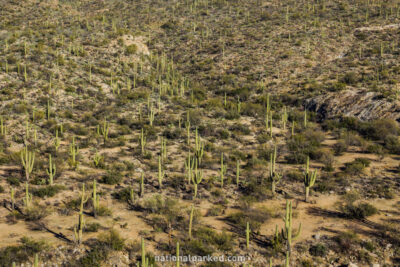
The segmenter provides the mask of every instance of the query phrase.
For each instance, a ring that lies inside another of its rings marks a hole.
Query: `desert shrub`
[[[108,173],[104,176],[102,178],[100,181],[100,182],[105,184],[114,185],[120,183],[122,180],[122,175],[119,171],[115,170],[110,170],[112,171],[108,171]]]
[[[36,203],[34,203],[34,204],[24,210],[24,219],[27,221],[38,221],[49,215],[49,210],[45,207],[47,206],[42,206]]]
[[[99,223],[95,222],[93,223],[89,223],[85,224],[84,231],[87,232],[98,232],[99,229],[101,225]]]
[[[36,254],[41,252],[48,248],[48,246],[43,240],[39,241],[36,241],[27,237],[22,237],[19,241],[20,245],[10,246],[0,249],[0,266],[12,266],[13,261],[18,264],[23,263],[27,261]]]
[[[260,228],[261,225],[271,217],[270,211],[265,209],[249,209],[247,210],[230,214],[227,216],[227,220],[243,230],[246,229],[247,222],[249,222],[250,227],[253,231],[257,232]]]
[[[348,147],[348,146],[344,140],[338,140],[337,143],[334,144],[333,147],[334,152],[336,156],[344,155],[342,154],[347,151]]]
[[[346,83],[344,84],[352,85],[356,84],[358,80],[357,75],[355,72],[349,72],[347,73],[342,77],[341,82]]]
[[[33,189],[32,192],[33,195],[41,198],[48,197],[52,197],[54,196],[61,191],[65,189],[66,188],[62,185],[49,185],[49,186]]]
[[[123,250],[125,246],[125,239],[121,237],[118,231],[114,229],[112,229],[106,233],[104,233],[100,234],[99,238],[99,242],[103,244],[105,246],[112,250],[119,251]]]
[[[118,191],[111,193],[112,197],[118,200],[124,202],[128,202],[126,201],[130,200],[130,193],[131,189],[129,188],[125,188]]]
[[[338,252],[347,253],[351,253],[357,245],[359,241],[357,234],[353,232],[347,231],[349,232],[343,232],[334,237],[334,242],[335,240],[338,246],[337,248]]]
[[[387,151],[380,145],[378,144],[373,143],[373,144],[368,145],[366,149],[368,153],[372,153],[376,155],[381,159],[383,159]],[[393,150],[392,153],[394,152]]]
[[[355,175],[359,173],[364,170],[364,169],[370,165],[370,160],[365,158],[357,158],[353,161],[345,164],[345,168],[344,171],[349,174],[351,175]]]
[[[244,196],[251,196],[252,199],[259,201],[266,199],[270,190],[271,189],[267,186],[260,186],[260,181],[256,178],[253,177],[248,179],[247,183],[244,184],[241,188],[241,190]]]
[[[332,83],[331,83],[327,85],[327,89],[330,91],[336,92],[341,91],[345,89],[346,89],[346,84],[342,82],[334,82]]]
[[[186,255],[197,255],[202,256],[211,255],[214,251],[214,250],[211,246],[207,246],[204,241],[196,239],[192,240],[188,241],[190,242],[185,243],[185,245],[183,248],[183,253]]]
[[[387,150],[391,153],[396,154],[400,154],[400,144],[399,137],[394,135],[387,135],[384,140],[384,145]]]
[[[310,247],[309,251],[312,256],[318,256],[322,257],[326,256],[328,251],[327,247],[323,244],[321,243],[319,243]]]
[[[126,54],[131,55],[131,54],[135,54],[137,52],[137,48],[138,49],[136,44],[132,44],[126,47]]]
[[[311,156],[314,155],[324,139],[324,135],[322,132],[309,129],[302,133],[294,135],[294,137],[287,142],[288,150],[291,152],[285,157],[288,163],[294,163],[298,164],[305,163],[307,156]]]
[[[212,208],[210,208],[207,212],[206,216],[218,216],[222,215],[224,209],[222,205],[213,205]]]
[[[287,172],[285,176],[289,181],[301,182],[304,181],[304,173],[301,172],[297,170],[291,170]]]
[[[197,239],[202,241],[208,245],[212,245],[215,249],[223,251],[228,251],[232,249],[232,247],[233,239],[231,234],[224,232],[219,233],[212,229],[207,227],[202,227],[194,231],[194,235]]]
[[[378,211],[374,206],[368,203],[361,203],[357,204],[348,204],[346,205],[342,208],[342,212],[346,213],[349,217],[359,219],[363,219],[369,216],[375,215]]]
[[[5,191],[3,187],[0,185],[0,193],[3,193]]]

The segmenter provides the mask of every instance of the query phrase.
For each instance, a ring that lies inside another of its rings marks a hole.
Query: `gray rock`
[[[318,233],[313,236],[315,240],[320,240],[321,235]]]

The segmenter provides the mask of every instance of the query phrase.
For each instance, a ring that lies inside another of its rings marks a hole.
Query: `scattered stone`
[[[321,235],[318,233],[313,236],[315,240],[320,240]]]

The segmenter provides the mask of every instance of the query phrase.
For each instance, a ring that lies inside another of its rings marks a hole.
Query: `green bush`
[[[138,49],[137,45],[136,44],[132,44],[126,47],[126,54],[131,55],[136,53]]]
[[[20,264],[26,262],[36,254],[41,252],[48,248],[48,245],[43,241],[36,241],[27,237],[22,237],[19,241],[20,245],[10,246],[0,249],[0,266],[12,266],[13,262]]]
[[[54,196],[61,191],[65,189],[65,187],[61,185],[49,185],[49,186],[33,189],[32,192],[33,195],[41,198],[48,197],[52,197]]]
[[[104,176],[102,178],[100,181],[100,182],[105,184],[114,185],[120,183],[122,180],[122,175],[119,171],[113,170],[111,171],[110,171]]]
[[[324,257],[326,256],[328,251],[327,247],[323,244],[321,243],[319,243],[310,247],[309,251],[312,256],[317,256]]]
[[[344,171],[349,174],[354,175],[358,174],[370,165],[370,160],[366,158],[357,158],[353,161],[345,164],[345,168]]]
[[[363,219],[369,216],[371,216],[377,214],[378,210],[372,205],[368,203],[360,203],[356,205],[352,204],[346,204],[342,210],[342,211],[346,213],[349,217],[359,219]]]
[[[130,200],[130,193],[131,189],[129,188],[125,188],[115,192],[114,192],[111,194],[113,198],[117,199],[118,200],[124,202],[128,202],[126,201]]]
[[[89,223],[85,224],[84,231],[87,232],[98,232],[99,229],[101,225],[99,223],[95,222],[93,223]]]

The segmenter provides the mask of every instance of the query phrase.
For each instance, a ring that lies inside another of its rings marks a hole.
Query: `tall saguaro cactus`
[[[310,172],[309,167],[309,157],[307,157],[306,168],[304,175],[305,194],[305,201],[308,202],[309,200],[309,195],[310,189],[315,183],[315,181],[317,177],[317,170]]]
[[[250,234],[251,230],[250,232],[249,222],[247,222],[246,225],[246,248],[249,249]]]
[[[73,137],[72,142],[70,145],[70,150],[71,162],[74,167],[77,167],[78,163],[76,159],[77,155],[79,152],[79,146],[75,144],[75,137]]]
[[[159,189],[162,189],[162,182],[164,178],[165,174],[165,170],[164,172],[161,161],[161,157],[159,155],[158,160],[158,175]]]
[[[282,233],[281,234],[283,238],[287,241],[287,250],[290,256],[292,241],[294,240],[300,235],[301,231],[301,222],[298,229],[296,232],[293,232],[292,225],[292,202],[288,200],[286,200],[286,212],[284,220],[285,224],[284,229],[282,229]]]
[[[49,166],[47,170],[46,168],[46,171],[49,177],[49,184],[52,185],[53,185],[53,181],[56,173],[56,165],[52,163],[52,158],[50,153],[49,156]]]
[[[108,123],[106,119],[104,119],[103,125],[100,129],[100,126],[98,126],[98,132],[103,136],[104,144],[105,144],[108,139],[109,131],[109,121]]]
[[[78,245],[81,245],[82,242],[83,230],[85,224],[83,214],[84,203],[85,203],[88,201],[89,197],[87,196],[85,196],[85,184],[82,185],[81,200],[79,213],[78,220],[78,225],[74,227],[75,240]]]
[[[227,168],[225,164],[224,166],[224,157],[222,152],[221,155],[221,160],[220,175],[221,188],[223,188],[224,182],[224,177],[227,171]]]
[[[191,157],[190,150],[188,152],[188,157],[186,161],[185,159],[185,169],[187,173],[188,183],[189,184],[191,183],[193,172],[194,165],[195,159],[194,157]]]
[[[93,210],[93,214],[95,218],[97,217],[97,213],[99,209],[99,197],[97,193],[96,179],[94,179],[93,182],[93,189],[92,198]]]
[[[194,209],[194,205],[192,205],[189,219],[189,232],[188,230],[189,239],[193,238],[192,237],[192,227],[193,221]]]
[[[33,169],[35,159],[35,155],[34,152],[29,151],[27,147],[24,147],[20,154],[21,160],[22,165],[25,172],[26,181],[28,181]]]
[[[272,193],[275,197],[276,189],[276,184],[281,180],[282,176],[282,174],[277,172],[276,169],[276,164],[277,150],[276,146],[275,146],[273,155],[271,152],[270,159],[270,163],[269,174],[268,178],[271,183],[271,187]]]
[[[203,172],[202,170],[198,170],[197,166],[198,164],[196,159],[195,163],[195,167],[194,172],[192,176],[192,180],[194,185],[194,194],[193,199],[196,199],[197,195],[198,187],[198,183],[199,185],[203,178]]]
[[[29,193],[29,186],[27,182],[25,184],[25,197],[23,201],[24,201],[24,204],[26,208],[29,208],[32,202],[32,194]]]
[[[240,172],[240,160],[237,160],[236,163],[236,185],[239,186]]]
[[[140,144],[141,148],[141,152],[143,156],[145,153],[146,140],[146,136],[145,136],[143,128],[142,127],[141,132],[139,139]]]

